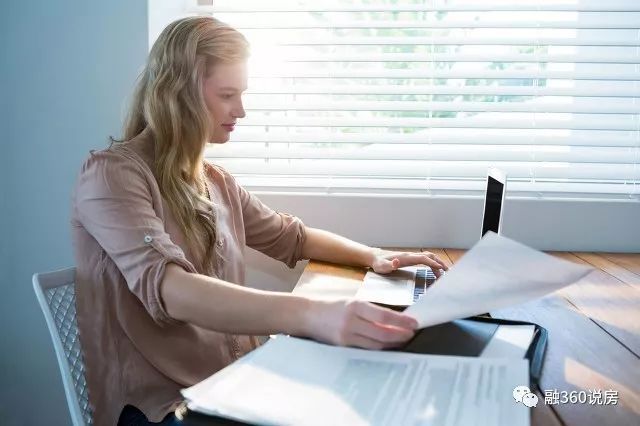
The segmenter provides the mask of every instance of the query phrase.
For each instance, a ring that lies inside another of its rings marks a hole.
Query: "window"
[[[188,13],[209,13],[244,32],[252,46],[249,89],[245,97],[246,115],[227,144],[209,147],[206,155],[232,172],[242,183],[253,189],[342,193],[443,194],[477,194],[482,188],[488,166],[502,168],[509,176],[509,194],[540,197],[639,199],[640,184],[640,1],[547,0],[479,1],[450,0],[406,1],[215,0],[193,2]]]

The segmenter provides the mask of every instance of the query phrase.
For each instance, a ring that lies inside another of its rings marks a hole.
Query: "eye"
[[[230,99],[234,96],[231,94],[224,94],[220,95],[222,97],[220,98],[226,99]]]

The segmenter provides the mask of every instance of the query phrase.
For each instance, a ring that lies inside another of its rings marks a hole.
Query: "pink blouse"
[[[96,425],[115,425],[122,409],[127,404],[134,405],[144,412],[150,421],[158,422],[181,402],[180,389],[199,382],[258,346],[255,337],[216,332],[174,319],[167,314],[160,297],[159,286],[168,262],[179,265],[189,272],[201,273],[176,221],[162,196],[152,170],[154,151],[152,135],[146,130],[132,140],[91,154],[81,169],[72,200],[72,237],[77,265],[76,286],[77,317],[86,370],[86,377]],[[215,205],[217,240],[212,263],[215,277],[244,286],[244,247],[249,246],[293,267],[302,257],[302,248],[306,237],[304,225],[298,218],[271,210],[256,197],[240,186],[230,174],[220,167],[207,163],[205,169],[209,193]],[[210,300],[212,305],[225,301]]]

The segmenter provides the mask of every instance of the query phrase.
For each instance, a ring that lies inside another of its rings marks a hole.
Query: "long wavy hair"
[[[211,259],[214,253],[216,237],[216,223],[211,208],[213,200],[209,200],[204,177],[204,148],[214,128],[202,92],[202,84],[211,68],[219,63],[236,63],[246,60],[249,54],[248,42],[242,34],[228,25],[214,18],[201,16],[180,19],[168,25],[162,32],[151,49],[146,65],[139,78],[124,129],[124,143],[148,128],[154,141],[155,157],[155,174],[162,194],[206,273],[212,272],[206,259]]]

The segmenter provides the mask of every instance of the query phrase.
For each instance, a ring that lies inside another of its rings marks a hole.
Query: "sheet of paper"
[[[529,347],[533,339],[535,331],[535,326],[531,325],[500,325],[479,356],[484,357],[524,358]]]
[[[556,258],[494,233],[490,232],[473,247],[443,276],[436,281],[418,302],[403,311],[417,319],[421,327],[434,325],[487,312],[540,297],[577,281],[593,270],[593,268]]]
[[[331,346],[301,339],[280,336],[271,340],[245,357],[202,382],[182,391],[192,410],[259,424],[330,425],[412,425],[416,424],[443,425],[505,425],[516,426],[529,424],[529,409],[513,400],[513,391],[516,386],[528,386],[528,364],[525,360],[455,357],[366,350]]]

